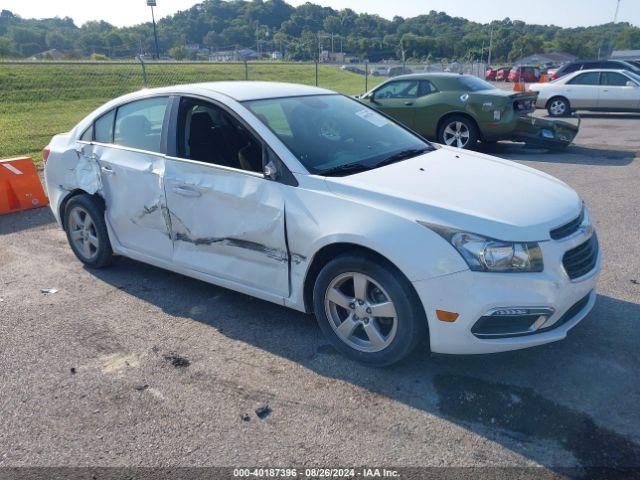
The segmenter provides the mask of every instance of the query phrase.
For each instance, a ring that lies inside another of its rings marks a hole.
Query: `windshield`
[[[341,95],[336,94],[281,98],[243,102],[267,127],[271,129],[309,171],[315,174],[336,175],[352,173],[378,167],[383,164],[406,159],[434,148],[430,144],[375,111],[352,99]]]
[[[466,75],[462,75],[457,78],[458,83],[462,84],[467,89],[472,92],[486,90],[491,90],[497,88],[489,83],[476,77]]]

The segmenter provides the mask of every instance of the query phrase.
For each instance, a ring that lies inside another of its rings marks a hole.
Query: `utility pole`
[[[493,21],[491,24],[490,33],[490,37],[489,46],[487,67],[491,67],[492,48],[493,30]]]
[[[154,7],[158,5],[157,4],[156,0],[145,0],[147,1],[147,5],[151,8],[153,27],[155,44],[155,57],[158,61],[160,58],[159,53],[159,49],[157,31],[154,12]]]
[[[617,0],[616,8],[613,20],[613,21],[614,26],[617,22],[621,0]],[[614,48],[614,40],[613,35],[610,41],[609,52],[609,56],[611,56],[613,52]]]
[[[615,25],[617,22],[617,20],[619,12],[620,4],[621,0],[617,0],[617,3],[615,12],[613,22]]]

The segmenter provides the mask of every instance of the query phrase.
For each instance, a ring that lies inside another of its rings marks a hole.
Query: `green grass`
[[[102,64],[52,65],[43,64],[23,65],[0,64],[0,159],[21,156],[31,156],[41,167],[41,151],[53,135],[70,130],[77,122],[97,107],[114,97],[144,88],[141,66],[137,64],[125,65]],[[155,64],[146,66],[149,87],[198,82],[244,79],[244,66],[235,64],[204,64],[198,65]],[[279,81],[311,85],[315,83],[314,65],[306,64],[248,64],[249,80]],[[364,76],[342,71],[337,66],[321,65],[318,72],[319,86],[351,95],[363,93],[365,89]],[[381,80],[369,78],[369,88]]]

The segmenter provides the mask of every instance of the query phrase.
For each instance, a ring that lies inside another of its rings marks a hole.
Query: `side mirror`
[[[631,81],[627,81],[626,86],[631,87],[636,87],[638,86],[635,82]]]

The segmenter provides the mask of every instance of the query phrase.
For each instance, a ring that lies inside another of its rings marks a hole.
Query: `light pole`
[[[147,5],[151,8],[153,26],[155,46],[155,57],[158,61],[160,59],[159,54],[158,38],[157,33],[155,18],[154,11],[154,7],[157,6],[156,0],[146,0]]]

